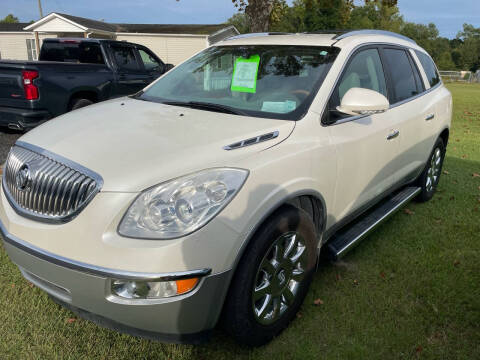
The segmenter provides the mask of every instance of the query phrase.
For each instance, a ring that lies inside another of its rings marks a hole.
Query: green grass
[[[108,358],[121,359],[293,359],[480,359],[480,177],[474,177],[473,173],[480,173],[480,85],[449,84],[454,97],[454,119],[444,170],[438,192],[432,201],[424,204],[408,204],[409,212],[400,212],[381,227],[338,264],[324,264],[317,273],[300,315],[280,336],[266,346],[252,350],[238,346],[222,333],[217,333],[209,344],[200,346],[168,345],[135,338],[98,327],[88,321],[82,320],[55,304],[41,290],[29,286],[0,246],[0,359],[54,359]],[[320,298],[323,305],[314,306],[314,300]]]

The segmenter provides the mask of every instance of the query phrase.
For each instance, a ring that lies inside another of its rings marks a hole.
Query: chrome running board
[[[346,253],[352,249],[364,238],[372,231],[417,195],[421,191],[421,187],[406,187],[385,200],[368,212],[350,225],[338,231],[326,245],[328,253],[328,257],[333,260],[337,260],[343,257]]]

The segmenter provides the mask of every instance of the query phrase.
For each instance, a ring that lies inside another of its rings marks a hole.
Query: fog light
[[[152,299],[165,298],[174,296],[184,294],[194,289],[198,282],[199,278],[188,278],[190,279],[185,279],[173,281],[142,281],[120,280],[112,280],[111,287],[112,294],[123,298],[134,299]]]

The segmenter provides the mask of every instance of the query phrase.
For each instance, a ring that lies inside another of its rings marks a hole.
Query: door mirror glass
[[[349,89],[342,98],[340,105],[336,109],[341,112],[350,115],[359,115],[372,114],[384,112],[389,109],[389,101],[385,96],[376,91],[363,88],[354,87]]]

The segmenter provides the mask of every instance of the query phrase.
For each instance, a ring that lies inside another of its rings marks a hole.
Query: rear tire
[[[227,331],[237,342],[250,346],[259,346],[268,342],[286,328],[294,318],[304,300],[313,277],[316,261],[316,234],[314,225],[305,211],[291,206],[284,206],[266,221],[252,239],[248,247],[242,257],[232,280],[230,291],[224,307],[223,323]]]
[[[83,98],[76,98],[78,99],[73,99],[72,101],[70,110],[75,110],[89,105],[93,104],[93,101]]]
[[[415,200],[418,202],[426,202],[432,198],[437,188],[440,178],[442,170],[443,163],[445,155],[445,145],[440,137],[436,142],[425,167],[422,173],[417,181],[417,185],[421,187],[421,191]]]

